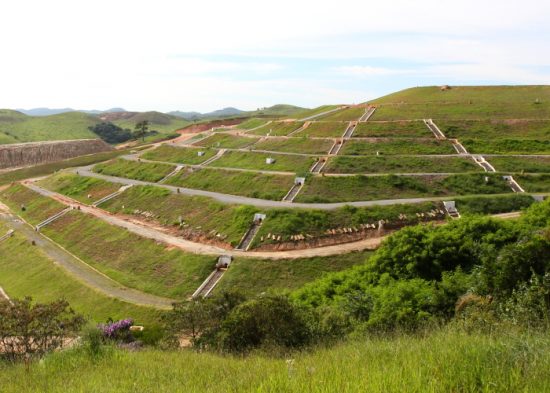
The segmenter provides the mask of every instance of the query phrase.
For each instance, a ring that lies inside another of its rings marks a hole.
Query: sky
[[[165,112],[176,110],[205,112],[230,106],[245,110],[285,103],[306,107],[315,107],[324,104],[359,103],[405,88],[425,85],[550,84],[550,1],[462,0],[311,1],[307,0],[248,1],[244,0],[223,1],[59,0],[21,0],[2,3],[0,30],[0,108],[32,108],[37,107],[91,109],[123,108],[136,111],[157,110]]]

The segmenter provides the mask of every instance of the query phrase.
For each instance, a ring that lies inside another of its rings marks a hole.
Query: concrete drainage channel
[[[343,144],[343,141],[337,139],[329,151],[328,155],[337,155],[341,148]]]
[[[159,181],[159,183],[163,183],[164,182],[168,179],[174,176],[181,171],[184,167],[184,165],[177,165],[175,169],[170,173],[164,177],[164,178]]]
[[[312,173],[321,173],[322,170],[326,164],[327,160],[327,158],[326,157],[322,157],[317,160],[311,168],[310,171]]]
[[[35,230],[39,233],[40,229],[60,218],[66,214],[70,211],[73,210],[73,207],[67,207],[67,208],[63,210],[52,216],[40,223],[35,226]]]
[[[244,235],[235,250],[242,251],[247,251],[249,248],[254,238],[258,232],[262,224],[266,217],[266,215],[261,213],[256,213],[254,216],[253,221],[250,227]]]
[[[446,138],[445,136],[433,121],[432,119],[425,119],[423,120],[426,125],[432,132],[436,138],[437,139],[441,140],[445,140]]]
[[[224,149],[220,149],[217,153],[216,155],[205,161],[200,164],[200,166],[206,166],[218,159],[222,157],[221,156],[227,151]]]
[[[359,120],[359,122],[365,122],[369,120],[372,116],[374,113],[376,109],[376,107],[368,107],[365,112],[361,117]]]
[[[345,139],[347,139],[351,138],[352,135],[355,130],[356,126],[357,126],[357,122],[350,122],[347,128],[342,137]]]
[[[204,298],[209,296],[222,277],[229,267],[232,261],[232,257],[227,255],[221,255],[218,259],[215,269],[205,280],[197,289],[192,296],[193,299],[200,297]]]
[[[125,191],[133,186],[132,184],[123,186],[117,191],[100,199],[92,204],[92,207],[96,207],[103,203],[104,203],[116,197]]]
[[[294,184],[287,194],[283,197],[282,201],[288,202],[292,202],[302,188],[305,182],[305,178],[303,177],[296,177],[294,183]]]
[[[14,232],[13,228],[12,230],[11,228],[6,234],[0,237],[0,242],[1,242],[8,239],[9,238],[13,236]]]

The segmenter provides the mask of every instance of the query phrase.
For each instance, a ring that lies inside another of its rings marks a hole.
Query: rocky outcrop
[[[113,148],[100,139],[86,139],[84,140],[54,141],[4,145],[0,145],[0,169],[14,168],[35,165],[44,163],[53,162],[85,155],[112,150]]]

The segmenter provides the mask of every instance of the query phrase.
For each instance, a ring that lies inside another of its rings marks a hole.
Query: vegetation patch
[[[280,200],[285,196],[292,186],[295,179],[291,176],[235,171],[224,170],[209,168],[203,168],[199,170],[187,169],[172,177],[167,180],[166,184],[209,191],[269,200]]]
[[[216,293],[227,291],[237,291],[251,295],[256,295],[268,291],[285,291],[297,289],[307,283],[323,276],[327,273],[342,270],[365,263],[371,252],[367,251],[349,253],[336,256],[280,260],[269,260],[245,258],[238,258],[232,262],[231,267],[224,276],[215,289]]]
[[[321,114],[322,113],[335,109],[339,106],[336,105],[325,105],[312,109],[310,109],[295,113],[293,116],[297,119],[302,119]]]
[[[464,157],[423,157],[405,156],[401,157],[383,156],[365,156],[359,157],[341,156],[330,157],[324,172],[329,173],[447,173],[478,172],[483,171],[481,167],[474,163],[472,159]]]
[[[114,213],[122,213],[136,216],[142,219],[151,219],[162,225],[180,230],[190,237],[205,237],[215,241],[222,241],[230,244],[235,247],[249,227],[258,208],[243,205],[241,206],[221,203],[206,197],[175,194],[163,188],[151,186],[134,186],[117,197],[103,204],[102,208]]]
[[[470,153],[479,154],[485,153],[486,154],[550,154],[550,140],[517,139],[489,139],[485,140],[477,139],[465,139],[460,141]]]
[[[324,121],[355,121],[359,119],[365,112],[366,108],[362,107],[349,107],[342,110],[337,111],[327,115],[319,118]]]
[[[174,171],[175,167],[167,164],[132,161],[124,159],[118,159],[94,166],[93,171],[97,173],[106,175],[151,182],[157,182],[165,177],[170,173]]]
[[[253,130],[251,134],[260,135],[264,136],[268,134],[271,136],[286,136],[292,132],[295,131],[304,125],[304,122],[294,121],[278,121],[267,124],[263,127]]]
[[[530,175],[526,174],[524,175],[520,174],[518,175],[514,175],[514,179],[528,192],[544,192],[542,193],[550,192],[550,174],[536,174]]]
[[[349,124],[350,123],[345,122],[331,121],[315,121],[310,123],[308,127],[301,131],[295,135],[305,135],[311,137],[331,137],[335,138],[342,137]]]
[[[122,185],[113,183],[100,179],[82,176],[72,173],[60,172],[38,182],[40,186],[67,196],[77,200],[86,204],[90,204],[100,199],[117,191]]]
[[[519,194],[514,194],[514,195],[482,197],[480,196],[476,197],[458,198],[454,200],[458,211],[462,214],[495,214],[519,211],[532,205],[535,201],[533,197],[529,195]]]
[[[504,172],[546,173],[550,173],[550,156],[545,157],[487,157],[490,163],[494,166],[497,171]]]
[[[432,133],[422,121],[405,121],[383,122],[373,122],[369,121],[367,122],[362,122],[358,124],[352,136],[354,137],[397,138],[412,138],[419,137],[426,138],[433,137]]]
[[[15,184],[0,192],[0,199],[15,213],[20,216],[33,225],[36,225],[66,208],[66,206],[50,198],[41,195],[20,184]]]
[[[211,149],[201,149],[177,147],[164,144],[154,149],[146,152],[140,157],[147,160],[179,163],[193,165],[197,165],[216,155],[218,151]],[[203,156],[199,155],[199,151],[203,153]]]
[[[298,137],[296,138],[270,138],[262,140],[254,145],[254,150],[259,150],[276,151],[307,154],[327,154],[327,153],[333,144],[333,141],[324,139],[312,139],[305,137]]]
[[[343,177],[323,176],[312,177],[295,199],[296,202],[317,203],[346,202],[354,201],[386,199],[396,199],[435,196],[481,194],[511,193],[511,189],[499,174],[457,174],[449,176],[399,176],[395,175],[381,176],[347,176]]]
[[[164,296],[182,300],[192,294],[213,269],[215,264],[215,257],[189,254],[177,249],[171,249],[160,243],[136,235],[125,229],[111,225],[97,218],[74,210],[42,229],[43,233],[89,264],[123,285],[160,296]]]
[[[225,134],[219,133],[194,143],[195,146],[199,146],[209,148],[220,148],[237,149],[244,148],[257,142],[260,138],[255,138],[239,136],[231,134]]]
[[[239,129],[248,130],[258,127],[266,123],[268,121],[267,120],[259,118],[250,118],[252,119],[248,119],[241,123],[237,126]]]
[[[493,140],[498,139],[514,138],[548,140],[550,139],[550,121],[546,120],[460,120],[454,121],[446,120],[448,121],[437,122],[437,124],[442,131],[448,138]]]
[[[378,140],[352,140],[345,142],[340,153],[341,155],[375,155],[378,153],[387,155],[398,154],[417,154],[421,155],[444,154],[457,154],[450,141],[444,141],[432,139],[425,140],[411,139],[404,139]]]
[[[301,172],[307,172],[315,161],[315,158],[305,156],[284,154],[253,152],[227,151],[221,157],[210,164],[211,167],[219,167],[274,171]],[[270,164],[266,163],[269,158],[275,160]]]

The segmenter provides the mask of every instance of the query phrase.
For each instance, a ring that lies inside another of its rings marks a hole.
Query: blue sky
[[[191,110],[208,111],[228,106],[250,109],[281,103],[312,107],[328,103],[358,103],[411,86],[450,84],[550,84],[550,29],[547,18],[550,13],[550,1],[449,1],[445,0],[339,1],[281,0],[275,3],[241,0],[229,2],[205,0],[191,3],[165,0],[149,1],[81,1],[55,0],[47,2],[30,0],[3,4],[3,15],[9,15],[0,26],[2,45],[0,108],[63,107],[98,109],[120,106],[132,110]]]

